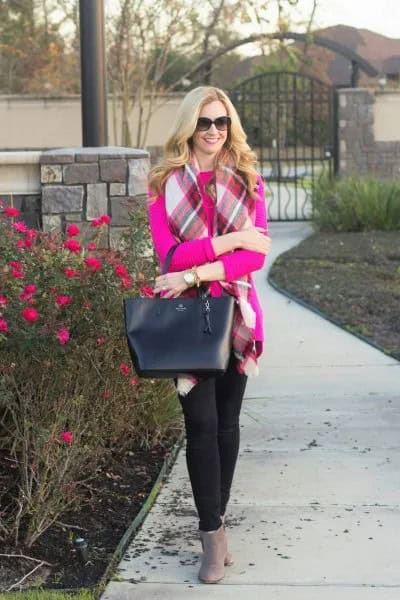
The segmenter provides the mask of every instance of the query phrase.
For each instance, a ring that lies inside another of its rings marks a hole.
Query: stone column
[[[109,247],[118,248],[121,236],[128,229],[130,212],[136,203],[144,201],[147,195],[147,176],[149,168],[149,156],[147,151],[120,147],[78,148],[57,149],[44,152],[40,158],[42,194],[42,222],[44,231],[56,230],[62,232],[69,223],[78,224],[83,234],[90,226],[92,221],[103,214],[109,215],[112,220],[100,243],[100,247]]]
[[[400,141],[387,141],[377,140],[375,136],[376,101],[380,92],[361,88],[359,89],[343,89],[339,91],[338,123],[339,127],[338,135],[339,149],[339,175],[343,177],[352,175],[371,176],[382,178],[398,178],[400,173]]]
[[[374,152],[374,144],[373,124],[374,118],[373,114],[374,96],[372,91],[360,88],[340,89],[339,94],[338,120],[339,130],[338,134],[339,152],[339,176],[360,175],[368,175],[368,160]]]

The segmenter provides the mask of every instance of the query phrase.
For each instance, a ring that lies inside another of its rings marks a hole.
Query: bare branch
[[[6,591],[8,592],[20,585],[31,575],[37,570],[43,566],[45,565],[44,561],[41,561],[40,564],[36,565],[32,570],[25,575],[17,582],[9,587]]]
[[[19,558],[27,560],[31,560],[31,561],[39,563],[42,565],[50,566],[50,567],[54,566],[53,564],[43,560],[34,558],[26,555],[20,554],[10,554],[0,553],[1,558],[2,557],[13,558]]]

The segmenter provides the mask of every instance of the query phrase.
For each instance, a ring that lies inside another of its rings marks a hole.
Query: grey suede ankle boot
[[[205,531],[199,530],[203,550],[202,561],[198,576],[203,583],[216,583],[224,578],[224,563],[227,552],[227,545],[224,526],[222,524],[217,530],[211,531]]]
[[[225,563],[224,561],[225,566],[230,566],[234,564],[234,561],[232,555],[228,550],[225,559]],[[223,515],[221,515],[222,524],[225,530],[226,530],[225,523],[225,514]]]

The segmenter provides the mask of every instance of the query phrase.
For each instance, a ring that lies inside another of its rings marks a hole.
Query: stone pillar
[[[164,152],[164,147],[161,145],[155,146],[157,145],[150,145],[152,146],[147,145],[146,148],[150,155],[150,158],[151,166],[154,166],[161,162]]]
[[[339,126],[338,138],[339,148],[339,176],[362,175],[368,175],[368,156],[373,150],[374,143],[373,126],[373,111],[374,97],[373,92],[366,89],[358,88],[339,90],[338,124]]]
[[[362,176],[374,176],[380,178],[398,178],[400,173],[400,141],[376,141],[374,128],[376,115],[375,108],[377,95],[381,92],[360,88],[358,89],[339,89],[338,118],[339,168],[339,176],[343,177],[355,175]]]
[[[44,231],[56,230],[62,232],[69,223],[78,224],[83,234],[90,226],[92,221],[103,214],[109,215],[112,220],[101,241],[100,246],[118,248],[121,236],[128,229],[130,212],[136,203],[144,201],[147,195],[147,176],[149,168],[149,156],[147,151],[120,147],[108,147],[88,148],[65,148],[43,152],[40,159],[42,194],[42,222]]]

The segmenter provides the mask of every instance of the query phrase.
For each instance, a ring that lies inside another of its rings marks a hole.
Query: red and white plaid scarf
[[[177,240],[182,242],[209,236],[207,220],[198,183],[198,167],[193,161],[175,170],[168,177],[165,188],[166,211],[170,228]],[[245,182],[233,166],[226,165],[216,171],[214,181],[210,182],[215,184],[216,196],[212,237],[244,229],[255,224],[256,208],[256,200],[249,195]],[[247,375],[258,375],[258,369],[254,335],[255,325],[255,312],[250,303],[251,278],[248,274],[232,282],[218,281],[224,290],[236,298],[232,339],[232,345],[234,354],[238,360],[237,367],[238,371]],[[199,380],[193,376],[183,376],[178,379],[177,392],[185,396]],[[209,285],[206,293],[210,294]]]

